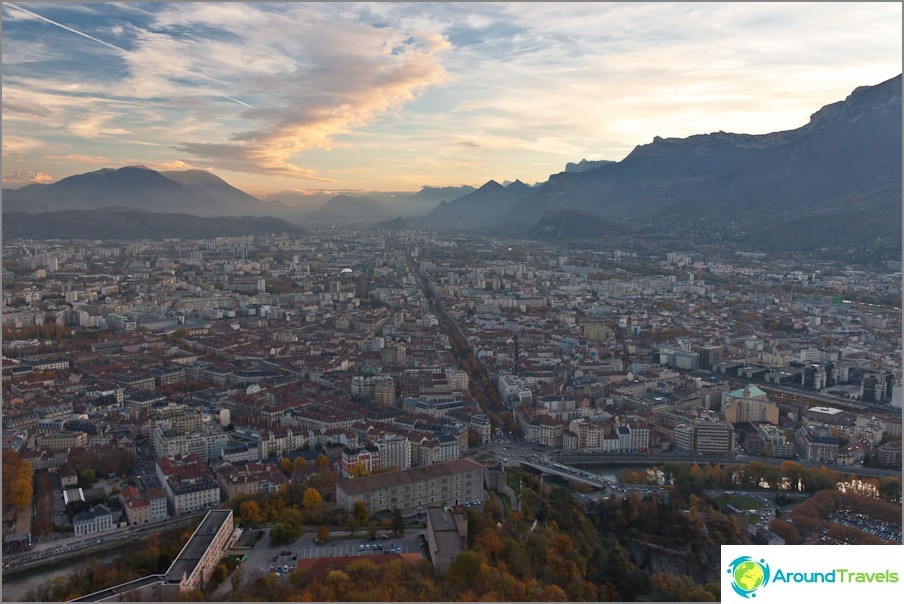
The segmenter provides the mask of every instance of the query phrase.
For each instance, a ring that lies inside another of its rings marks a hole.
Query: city
[[[839,266],[796,255],[725,253],[699,247],[697,251],[590,249],[531,241],[421,232],[347,231],[296,239],[282,236],[127,242],[4,242],[4,450],[16,452],[35,472],[35,516],[21,510],[4,538],[5,574],[105,551],[194,519],[210,508],[299,484],[316,487],[340,528],[360,500],[373,520],[401,510],[415,536],[432,503],[480,509],[487,498],[509,497],[482,473],[521,469],[585,488],[590,499],[663,494],[669,481],[632,484],[606,467],[633,469],[674,464],[796,464],[860,478],[863,494],[877,495],[877,479],[899,476],[901,463],[900,310],[870,301],[895,295],[901,273]],[[440,468],[466,458],[477,461],[478,475],[466,491],[371,500],[361,481],[404,476],[410,468]],[[760,511],[748,525],[749,540],[782,538],[768,528],[779,506],[767,495],[791,486],[739,484],[707,491],[711,496],[753,497]],[[901,542],[901,527],[862,523],[860,529],[885,541]],[[336,552],[357,556],[371,551],[339,541]],[[323,556],[310,546],[290,561]],[[276,567],[268,556],[258,571]],[[416,537],[407,550],[421,551]]]
[[[2,404],[2,597],[3,602],[322,601],[765,601],[835,598],[902,600],[902,291],[902,4],[844,3],[29,2],[4,2],[0,400]]]

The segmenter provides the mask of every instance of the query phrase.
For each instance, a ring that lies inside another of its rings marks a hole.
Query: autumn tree
[[[293,462],[288,458],[283,457],[280,461],[279,467],[286,475],[291,475],[293,468]]]
[[[799,543],[799,537],[798,530],[791,524],[781,519],[775,518],[770,521],[768,526],[769,530],[784,539],[786,545],[795,545]]]
[[[316,537],[319,542],[324,542],[329,539],[330,533],[329,527],[325,525],[318,526]]]
[[[325,470],[330,468],[330,463],[328,457],[322,453],[317,456],[315,460],[315,466],[317,470],[321,472]]]
[[[250,524],[259,524],[263,522],[263,515],[259,504],[255,501],[252,500],[241,503],[239,510],[240,517]]]
[[[305,509],[310,509],[315,507],[322,502],[322,497],[316,489],[312,488],[308,488],[304,491],[302,504]]]
[[[33,471],[31,465],[20,457],[17,452],[7,449],[3,449],[2,458],[2,489],[3,501],[20,510],[25,509],[31,502],[33,495]]]
[[[356,501],[354,505],[353,512],[353,517],[358,526],[364,527],[367,523],[368,517],[366,506],[362,501]]]

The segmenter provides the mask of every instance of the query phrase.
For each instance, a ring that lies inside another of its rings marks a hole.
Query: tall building
[[[721,362],[722,358],[723,347],[720,345],[708,345],[700,347],[700,369],[711,371],[715,365],[717,365]]]

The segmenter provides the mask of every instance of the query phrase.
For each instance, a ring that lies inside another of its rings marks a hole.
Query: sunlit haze
[[[844,99],[855,87],[877,84],[902,72],[902,7],[900,3],[662,3],[468,3],[353,4],[339,3],[255,3],[43,4],[3,3],[3,184],[12,188],[103,168],[139,164],[158,169],[208,169],[250,194],[266,195],[285,190],[332,191],[414,191],[423,186],[480,185],[490,179],[537,182],[581,159],[620,159],[655,136],[680,137],[720,130],[756,134],[800,127],[819,107]]]

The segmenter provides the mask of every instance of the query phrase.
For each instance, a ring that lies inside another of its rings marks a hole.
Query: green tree
[[[79,474],[80,482],[86,486],[89,487],[94,484],[97,480],[97,476],[94,470],[89,468],[86,468]]]
[[[292,542],[300,536],[300,527],[292,524],[281,522],[276,522],[271,529],[270,534],[271,545],[280,545]]]

